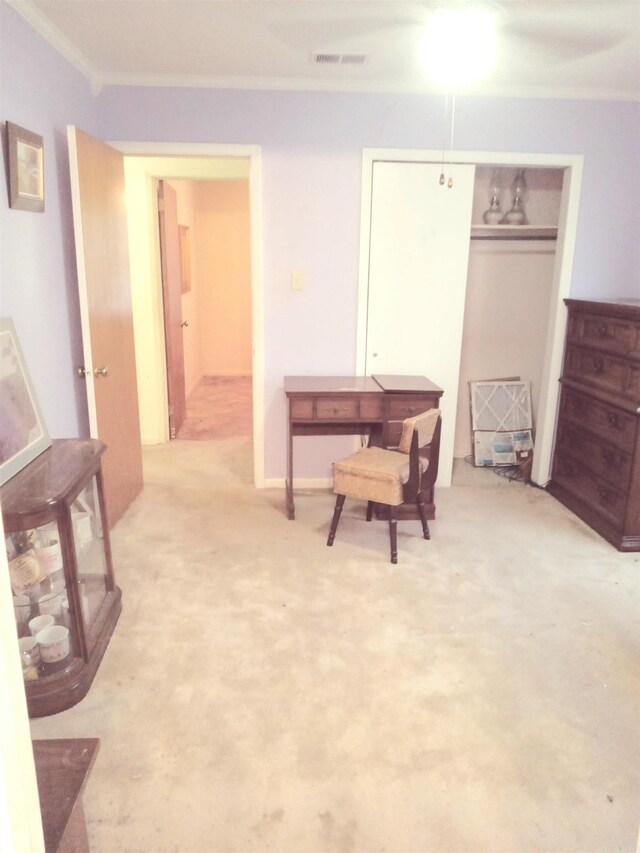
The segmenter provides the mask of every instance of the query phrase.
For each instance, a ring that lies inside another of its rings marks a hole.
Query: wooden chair
[[[395,508],[404,502],[415,502],[421,519],[424,539],[430,538],[423,493],[432,487],[437,477],[441,426],[441,415],[437,408],[404,420],[401,440],[397,451],[376,447],[363,448],[333,465],[334,491],[337,497],[327,545],[332,547],[346,496],[368,500],[366,519],[371,521],[376,503],[388,507],[391,556],[391,563],[397,563],[397,520]]]

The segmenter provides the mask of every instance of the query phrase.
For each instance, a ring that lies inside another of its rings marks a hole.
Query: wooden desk
[[[374,375],[373,377],[329,376],[288,376],[284,378],[285,393],[288,399],[288,429],[286,495],[287,516],[292,521],[295,517],[293,490],[293,437],[308,435],[368,435],[370,445],[394,447],[399,443],[404,419],[432,408],[437,408],[443,391],[426,377],[417,376]],[[429,519],[435,518],[435,506],[432,493],[424,497]],[[407,508],[399,512],[399,517],[414,517],[414,507]]]
[[[95,738],[32,740],[46,853],[88,853],[89,847],[82,800],[82,792],[98,751],[99,739]]]

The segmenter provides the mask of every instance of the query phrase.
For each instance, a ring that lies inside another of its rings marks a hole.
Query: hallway
[[[178,439],[189,440],[208,440],[247,437],[252,436],[252,378],[248,376],[206,376],[201,378],[197,385],[188,398],[185,420],[178,434]]]

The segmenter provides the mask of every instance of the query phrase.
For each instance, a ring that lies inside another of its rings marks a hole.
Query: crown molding
[[[31,0],[4,0],[75,68],[87,79],[94,95],[99,94],[103,86],[103,79],[97,68],[91,63],[86,58],[57,27],[52,24],[49,20]]]
[[[178,88],[204,88],[238,90],[309,91],[320,92],[417,94],[442,95],[443,91],[430,84],[391,84],[384,81],[320,80],[313,78],[227,77],[200,75],[180,75],[107,73],[101,76],[102,86]],[[491,98],[627,101],[635,102],[640,101],[640,89],[616,89],[573,87],[560,87],[552,89],[544,87],[480,85],[457,92],[459,96]]]

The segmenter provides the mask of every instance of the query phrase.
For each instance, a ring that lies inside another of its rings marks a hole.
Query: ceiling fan
[[[408,50],[416,46],[431,14],[440,8],[465,8],[479,6],[493,13],[500,45],[526,63],[528,59],[546,62],[551,65],[581,60],[613,48],[625,38],[627,33],[624,23],[612,7],[631,6],[636,0],[624,2],[560,2],[556,0],[543,0],[539,2],[520,2],[491,0],[475,3],[399,2],[377,2],[333,2],[318,4],[289,4],[284,15],[270,24],[272,34],[290,48],[302,48],[309,52],[330,51],[357,53],[372,53],[386,41]]]

